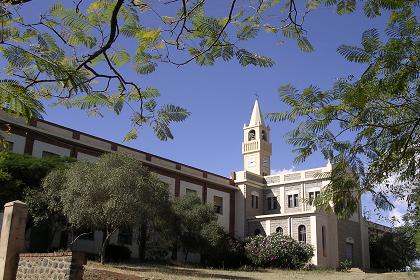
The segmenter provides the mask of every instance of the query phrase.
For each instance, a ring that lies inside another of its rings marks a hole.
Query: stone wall
[[[19,254],[19,263],[16,278],[16,280],[48,279],[55,280],[79,280],[83,279],[83,265],[87,263],[84,254],[79,252],[64,252],[62,253],[25,253]]]

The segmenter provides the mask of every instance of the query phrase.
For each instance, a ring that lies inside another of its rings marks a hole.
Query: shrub
[[[339,271],[347,272],[351,269],[352,265],[352,261],[346,259],[342,261],[341,261],[339,265]]]
[[[291,269],[302,268],[310,259],[314,255],[313,248],[311,245],[297,241],[290,237],[279,233],[274,234],[266,237],[259,235],[249,238],[245,246],[246,254],[251,263],[257,266],[285,268]]]
[[[131,251],[128,247],[121,245],[117,245],[112,244],[108,245],[105,251],[106,259],[109,261],[113,262],[117,262],[126,261],[130,259],[131,255]]]
[[[238,268],[247,263],[247,259],[245,253],[244,242],[236,239],[223,231],[223,235],[217,245],[208,247],[205,256],[206,260],[206,265],[214,267],[233,268]]]

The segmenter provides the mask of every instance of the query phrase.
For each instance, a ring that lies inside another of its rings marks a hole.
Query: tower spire
[[[264,119],[260,109],[258,98],[255,101],[249,124],[249,126],[265,126]]]
[[[266,176],[270,174],[270,159],[272,152],[272,147],[269,135],[270,131],[269,127],[265,127],[264,120],[259,104],[258,99],[256,99],[254,105],[250,121],[248,126],[244,125],[244,140],[242,144],[242,152],[244,160],[244,170],[262,176]]]

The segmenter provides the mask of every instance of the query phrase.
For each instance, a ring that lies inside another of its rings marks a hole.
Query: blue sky
[[[158,88],[163,96],[158,101],[162,103],[173,103],[187,108],[192,114],[184,123],[173,126],[174,140],[161,143],[155,136],[149,127],[140,130],[138,139],[123,144],[219,174],[227,177],[233,171],[243,169],[241,149],[243,123],[248,123],[255,97],[258,92],[261,107],[264,113],[279,111],[287,109],[278,96],[277,90],[281,84],[290,83],[300,89],[310,85],[316,85],[322,89],[329,89],[337,78],[352,75],[359,76],[366,66],[348,62],[335,51],[340,44],[359,45],[362,31],[375,27],[382,31],[386,21],[384,16],[369,20],[359,11],[350,15],[338,16],[333,8],[320,7],[308,15],[304,26],[315,49],[313,53],[305,53],[299,50],[295,42],[287,40],[282,44],[278,44],[277,38],[270,34],[261,34],[246,46],[252,50],[273,58],[276,64],[271,68],[241,67],[236,61],[226,62],[221,61],[212,66],[201,67],[193,63],[180,67],[162,63],[155,72],[148,76],[137,76],[130,72],[129,77],[137,82],[143,87],[149,86]],[[128,111],[119,116],[108,113],[102,118],[87,116],[83,111],[47,107],[46,120],[117,142],[121,143],[124,136],[131,128],[128,118]],[[298,165],[293,164],[293,147],[287,144],[283,135],[294,126],[289,123],[271,123],[267,122],[271,128],[271,138],[273,146],[271,165],[274,170],[311,168],[326,164],[326,160],[319,154],[315,154],[302,164]],[[33,15],[41,13],[51,1],[43,1],[41,5],[33,6],[24,12]]]

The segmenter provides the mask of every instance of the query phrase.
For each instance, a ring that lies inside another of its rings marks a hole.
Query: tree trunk
[[[178,248],[177,243],[176,241],[172,248],[172,251],[171,258],[173,261],[177,261],[178,260],[177,256],[178,258]]]
[[[145,222],[140,225],[139,232],[138,242],[139,246],[139,260],[144,262],[146,253],[146,248],[147,236],[148,226],[146,222]]]
[[[106,230],[106,237],[103,242],[102,244],[100,256],[100,260],[101,264],[104,264],[105,262],[105,254],[106,248],[109,242],[109,239],[112,235],[117,229],[115,229],[112,231]]]
[[[184,263],[187,263],[188,256],[189,252],[189,250],[184,250],[185,254],[184,261]]]

